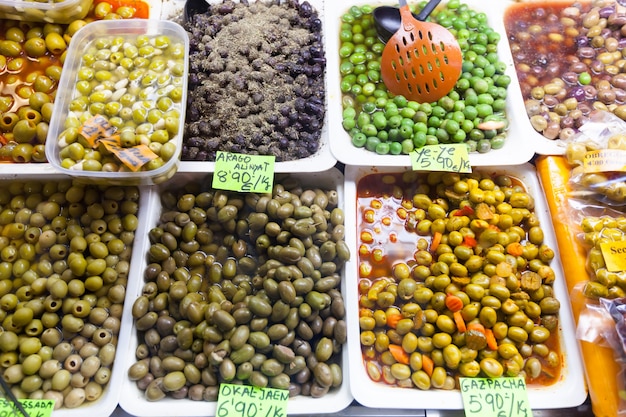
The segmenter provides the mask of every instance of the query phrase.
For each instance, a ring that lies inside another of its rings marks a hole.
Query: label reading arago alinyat
[[[532,417],[532,411],[529,405],[525,382],[523,378],[507,378],[460,378],[460,386],[464,407],[465,417]]]
[[[216,411],[216,417],[287,417],[287,402],[289,398],[289,391],[271,388],[261,388],[252,386],[228,384],[222,383],[220,387]]]
[[[422,170],[467,173],[472,173],[469,157],[467,145],[463,144],[442,144],[438,145],[431,145],[425,146],[410,153],[411,164],[413,170]]]
[[[273,187],[275,156],[253,155],[248,155],[218,151],[216,155],[215,168],[212,184],[213,188],[217,189],[244,192],[253,192],[266,193],[271,191]]]

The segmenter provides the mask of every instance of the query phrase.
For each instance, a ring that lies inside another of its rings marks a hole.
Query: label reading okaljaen
[[[212,184],[213,188],[217,189],[244,192],[253,192],[264,193],[271,192],[273,187],[275,156],[253,155],[248,155],[218,151],[216,155],[215,168]]]
[[[19,401],[25,411],[28,413],[29,417],[50,417],[54,409],[54,400],[48,399],[44,400],[24,399],[19,399]],[[12,402],[3,398],[0,398],[0,416],[4,417],[5,416],[10,417],[17,416],[21,416],[21,414]]]
[[[287,402],[289,398],[289,391],[271,388],[262,388],[244,385],[238,385],[221,383],[220,387],[216,409],[216,417],[287,417]]]
[[[532,417],[532,411],[529,405],[525,382],[523,378],[513,378],[503,377],[501,378],[460,378],[460,386],[464,407],[465,417]]]
[[[410,153],[411,164],[413,170],[420,170],[439,171],[463,173],[472,173],[469,157],[467,144],[441,144],[439,145],[431,145],[425,146]]]

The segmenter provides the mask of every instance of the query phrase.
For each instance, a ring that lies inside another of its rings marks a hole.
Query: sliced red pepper
[[[454,216],[470,216],[474,214],[476,212],[475,211],[471,206],[467,205],[463,207],[454,212]]]
[[[477,241],[474,237],[467,235],[463,237],[463,244],[461,245],[466,246],[471,248],[475,248],[477,245]]]

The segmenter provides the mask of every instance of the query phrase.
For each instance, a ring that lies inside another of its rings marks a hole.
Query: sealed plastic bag
[[[570,183],[574,197],[592,199],[611,206],[626,206],[626,122],[611,113],[604,111],[595,111],[590,116],[590,120],[581,127],[579,132],[565,141],[567,161],[574,166],[570,178]]]

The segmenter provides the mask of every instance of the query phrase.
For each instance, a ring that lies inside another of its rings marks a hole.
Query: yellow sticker
[[[221,383],[216,410],[216,417],[287,417],[287,402],[289,398],[289,391],[270,388],[264,388],[242,385],[227,384]]]
[[[444,171],[447,172],[472,173],[469,157],[467,144],[441,144],[439,145],[431,145],[425,146],[410,153],[411,163],[413,170]]]
[[[44,400],[24,399],[18,399],[19,402],[26,413],[28,413],[29,417],[50,417],[54,409],[54,400],[48,399]],[[21,416],[22,414],[15,406],[12,402],[4,398],[0,398],[0,416]]]
[[[107,119],[101,115],[97,114],[85,121],[79,128],[79,133],[85,138],[92,148],[98,147],[98,142],[113,135],[116,131],[115,127],[111,125]]]
[[[626,172],[626,150],[618,149],[602,149],[600,150],[590,151],[585,154],[583,161],[583,171],[586,173],[611,172]]]
[[[600,248],[605,261],[606,267],[610,272],[615,272],[626,271],[626,241],[616,241],[610,242],[601,243]]]
[[[465,417],[532,417],[532,410],[529,404],[525,382],[523,378],[514,378],[460,378],[460,386],[464,407]]]
[[[245,192],[253,192],[264,193],[271,192],[273,187],[275,156],[252,155],[248,155],[218,151],[216,155],[215,168],[212,184],[213,188],[218,189]]]
[[[134,172],[138,171],[145,164],[154,159],[158,158],[158,155],[156,154],[146,145],[141,144],[130,148],[123,148],[117,145],[112,141],[101,141],[101,143],[123,163]]]
[[[116,156],[119,160],[133,172],[140,170],[142,166],[159,157],[147,145],[141,144],[133,147],[127,148],[122,147],[120,136],[116,134],[117,129],[103,116],[97,114],[85,121],[79,128],[79,132],[94,149],[101,144],[110,152]]]

